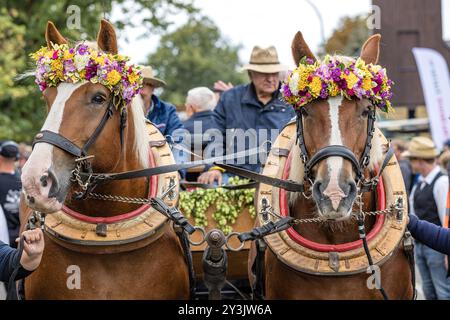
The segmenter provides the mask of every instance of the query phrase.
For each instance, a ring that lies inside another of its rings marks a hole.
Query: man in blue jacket
[[[205,153],[210,156],[220,156],[246,150],[257,149],[261,151],[257,154],[250,153],[247,157],[231,162],[227,162],[258,173],[265,160],[271,142],[273,142],[281,130],[295,115],[293,107],[281,101],[280,86],[280,73],[288,69],[279,63],[277,52],[274,46],[265,49],[255,46],[252,51],[250,61],[243,69],[247,70],[251,83],[244,85],[240,85],[223,92],[214,112],[215,127],[219,130],[218,135],[213,141],[209,143]],[[204,172],[197,181],[204,183],[213,184],[216,180],[218,184],[226,183],[227,174],[217,167],[209,167],[207,172]]]
[[[171,103],[161,100],[154,94],[154,90],[161,87],[163,87],[167,84],[162,80],[155,77],[153,70],[150,66],[142,66],[143,85],[144,84],[141,94],[144,102],[146,118],[156,125],[164,136],[168,135],[172,136],[173,132],[177,129],[184,128],[181,121],[176,113],[176,107]]]
[[[152,122],[157,127],[170,143],[180,143],[180,141],[173,141],[173,137],[177,135],[175,131],[184,129],[183,125],[176,112],[176,107],[171,103],[161,100],[153,93],[156,88],[164,87],[167,84],[162,80],[155,77],[152,67],[148,66],[142,66],[143,86],[141,94],[144,104],[144,111],[146,118]],[[172,150],[177,163],[183,163],[189,161],[189,155],[185,152],[178,150]],[[183,178],[185,175],[185,170],[179,170]]]

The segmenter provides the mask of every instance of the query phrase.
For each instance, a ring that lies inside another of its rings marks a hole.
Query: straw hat
[[[265,49],[258,46],[255,46],[252,51],[249,64],[243,65],[243,70],[252,70],[257,72],[266,73],[274,73],[287,70],[287,66],[280,64],[278,58],[277,52],[274,46],[271,46]]]
[[[162,80],[155,77],[154,76],[154,72],[151,66],[141,66],[141,72],[143,79],[144,84],[147,83],[149,83],[155,87],[155,88],[165,86],[166,84],[166,82]]]
[[[439,153],[435,146],[434,142],[430,139],[426,137],[414,137],[410,142],[408,150],[401,154],[404,157],[412,158],[427,159],[433,159],[437,157]]]

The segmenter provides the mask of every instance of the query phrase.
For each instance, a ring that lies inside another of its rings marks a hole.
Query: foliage
[[[241,212],[247,207],[251,217],[255,217],[254,197],[255,193],[255,189],[230,190],[219,187],[215,189],[197,189],[190,192],[186,191],[180,192],[180,209],[188,218],[193,217],[196,226],[207,227],[207,218],[206,213],[209,207],[215,205],[215,211],[212,216],[217,225],[226,235],[233,231],[232,227]],[[249,183],[248,179],[241,179],[235,177],[229,179],[229,185],[239,185]]]
[[[189,19],[187,23],[171,33],[162,36],[159,47],[155,53],[149,55],[147,63],[158,71],[158,77],[164,79],[168,84],[161,96],[161,98],[177,105],[183,104],[188,90],[198,86],[212,87],[217,80],[239,84],[246,81],[245,74],[236,71],[240,65],[238,54],[240,46],[231,45],[221,34],[217,26],[207,17]]]
[[[19,141],[30,142],[33,136],[41,127],[45,118],[45,108],[38,87],[31,78],[14,83],[14,77],[26,71],[32,67],[29,54],[37,50],[45,44],[44,33],[47,21],[51,19],[66,38],[70,40],[95,39],[99,26],[99,20],[105,16],[109,16],[113,7],[118,9],[121,13],[120,18],[111,22],[120,30],[127,26],[144,26],[146,30],[150,30],[146,34],[163,32],[171,22],[169,16],[182,12],[192,15],[198,11],[193,5],[191,0],[116,0],[112,1],[96,0],[1,0],[0,21],[0,139],[13,139]],[[68,19],[74,12],[68,9],[69,6],[78,6],[80,10],[80,29],[70,29],[67,25]]]
[[[366,23],[367,16],[363,15],[352,17],[344,17],[340,19],[339,26],[335,29],[330,37],[322,47],[320,50],[321,56],[326,53],[333,54],[335,53],[350,56],[358,56],[362,46],[369,36],[370,32]]]

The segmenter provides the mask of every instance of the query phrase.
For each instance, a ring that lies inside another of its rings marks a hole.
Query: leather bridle
[[[78,159],[85,158],[89,149],[95,142],[103,130],[107,122],[112,116],[116,107],[122,104],[122,99],[118,96],[113,95],[110,100],[103,116],[93,133],[82,147],[80,147],[59,133],[47,130],[40,131],[35,137],[32,146],[38,143],[48,143],[64,151]],[[123,146],[123,132],[126,125],[127,117],[126,109],[124,106],[121,110],[120,132],[121,145]],[[90,165],[84,168],[92,173]]]
[[[334,156],[341,157],[351,162],[356,174],[356,182],[362,181],[364,178],[364,170],[368,165],[370,161],[370,152],[372,145],[372,139],[375,128],[374,124],[376,119],[375,109],[370,106],[367,123],[367,137],[365,146],[360,160],[358,161],[354,153],[347,147],[340,145],[330,145],[321,149],[310,158],[309,158],[304,139],[303,120],[303,116],[301,111],[297,111],[297,143],[299,146],[301,152],[300,156],[301,160],[304,165],[304,180],[311,183],[314,179],[311,172],[312,172],[313,167],[323,160]]]

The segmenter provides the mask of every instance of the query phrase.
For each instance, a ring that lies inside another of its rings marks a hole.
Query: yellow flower
[[[346,79],[347,83],[347,87],[348,89],[352,89],[357,82],[358,82],[359,78],[352,72],[350,72],[349,75],[343,74],[343,78]]]
[[[371,89],[372,87],[372,81],[370,77],[365,77],[362,82],[362,86],[361,87],[365,90],[367,91]]]
[[[74,55],[75,54],[70,53],[69,50],[64,50],[64,54],[63,59],[65,60],[69,60],[73,59]]]
[[[56,71],[58,74],[58,72],[62,72],[63,68],[63,64],[62,64],[61,60],[57,59],[55,60],[53,60],[50,62],[52,70]]]
[[[311,94],[316,97],[320,95],[320,92],[322,88],[322,82],[320,78],[321,77],[315,76],[312,79],[311,83],[309,85],[310,91],[311,89]]]
[[[339,88],[335,82],[331,82],[329,85],[329,95],[333,97],[338,95],[340,90],[339,89]]]
[[[116,85],[120,80],[121,78],[121,76],[119,72],[115,70],[112,70],[112,71],[108,73],[107,78],[107,83],[112,86]]]
[[[104,65],[105,61],[105,56],[103,55],[99,56],[93,58],[96,63],[100,65]]]
[[[139,77],[137,73],[133,72],[128,76],[128,79],[130,83],[130,84],[134,84],[138,79]]]

